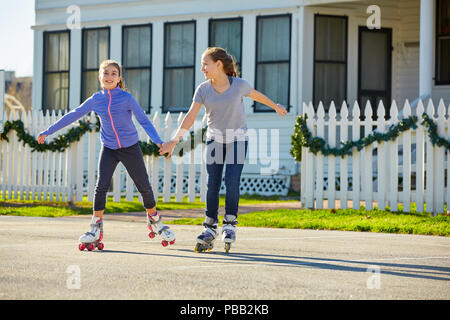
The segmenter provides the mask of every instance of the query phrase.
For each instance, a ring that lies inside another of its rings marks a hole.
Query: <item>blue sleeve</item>
[[[143,127],[147,134],[154,143],[159,144],[157,143],[162,144],[163,142],[159,136],[156,130],[141,107],[131,94],[130,96],[130,107],[137,120],[141,125]]]
[[[94,103],[92,95],[91,97],[85,100],[80,106],[66,114],[60,119],[44,131],[39,134],[41,135],[50,135],[72,123],[93,110]]]

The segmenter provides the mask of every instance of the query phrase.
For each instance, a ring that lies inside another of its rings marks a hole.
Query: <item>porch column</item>
[[[69,86],[69,109],[72,110],[76,108],[80,105],[81,93],[81,79],[82,57],[82,53],[80,49],[82,46],[82,30],[79,28],[75,28],[70,31],[70,63]]]
[[[433,75],[433,27],[433,18],[434,0],[420,0],[420,54],[419,77],[419,96],[426,95],[431,95],[432,91]]]
[[[122,25],[120,24],[112,24],[110,30],[111,34],[110,38],[111,40],[110,47],[110,58],[119,62],[122,63]]]

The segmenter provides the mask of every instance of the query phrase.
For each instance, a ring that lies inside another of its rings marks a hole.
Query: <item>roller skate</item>
[[[92,251],[96,248],[101,251],[104,247],[104,244],[101,242],[103,238],[103,222],[101,218],[93,216],[91,222],[91,230],[82,235],[79,239],[79,245],[78,247],[80,251],[84,251],[86,248],[88,251]]]
[[[148,235],[152,240],[158,233],[163,239],[161,243],[163,247],[167,247],[169,244],[172,245],[175,243],[175,238],[174,234],[170,229],[168,226],[164,225],[161,221],[161,216],[157,213],[159,212],[155,212],[155,213],[151,215],[147,213],[147,225],[150,232]]]
[[[225,215],[223,222],[222,233],[222,240],[224,241],[224,245],[226,253],[228,253],[231,247],[231,245],[236,239],[236,224],[238,223],[236,219],[236,216],[232,215]]]
[[[216,239],[218,234],[217,231],[217,226],[218,226],[217,222],[214,222],[213,219],[208,217],[203,224],[204,228],[202,232],[196,239],[197,242],[194,251],[197,252],[204,252],[213,250],[214,242]]]

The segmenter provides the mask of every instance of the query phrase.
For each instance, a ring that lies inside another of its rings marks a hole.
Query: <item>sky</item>
[[[33,72],[33,31],[30,27],[35,24],[35,14],[34,10],[35,4],[35,0],[0,0],[0,69],[16,72],[16,77],[32,76]]]

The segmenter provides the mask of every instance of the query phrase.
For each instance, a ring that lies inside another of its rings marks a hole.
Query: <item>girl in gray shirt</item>
[[[206,81],[200,84],[196,89],[190,109],[184,118],[174,137],[169,141],[163,144],[160,149],[160,154],[167,154],[170,158],[177,143],[192,126],[202,105],[206,108],[207,121],[206,166],[208,176],[207,185],[206,206],[204,228],[201,234],[197,237],[196,252],[211,250],[217,237],[219,198],[219,193],[224,165],[225,167],[225,184],[226,188],[225,205],[225,214],[223,222],[222,235],[227,253],[235,239],[238,210],[240,179],[247,152],[248,143],[247,128],[243,98],[247,96],[256,101],[272,108],[283,117],[287,112],[283,106],[275,103],[263,94],[253,89],[247,81],[238,77],[236,64],[233,58],[225,49],[218,47],[209,47],[202,55],[202,71],[205,75]]]

